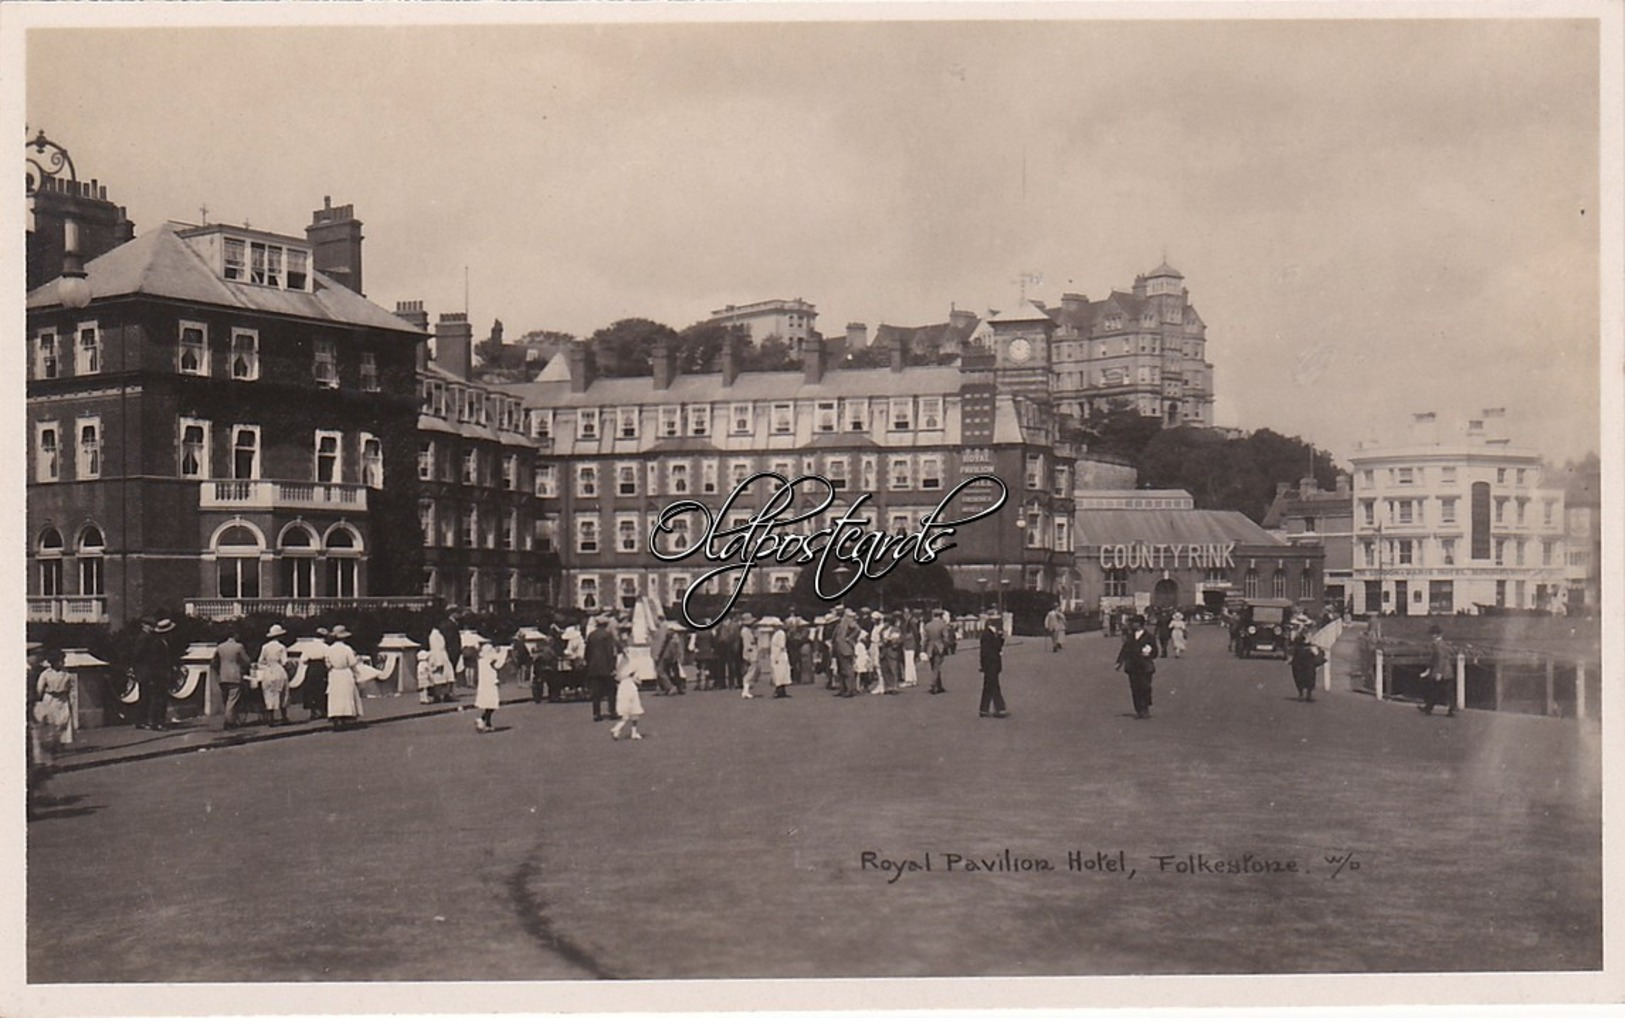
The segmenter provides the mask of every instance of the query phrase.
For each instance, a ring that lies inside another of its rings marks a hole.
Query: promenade
[[[612,742],[584,704],[504,706],[494,735],[475,734],[470,713],[383,720],[363,732],[310,734],[123,762],[65,772],[50,783],[54,801],[28,829],[28,969],[31,982],[988,976],[1586,970],[1601,968],[1601,785],[1595,724],[1471,710],[1449,720],[1338,688],[1300,704],[1283,662],[1230,658],[1218,629],[1197,627],[1185,659],[1159,661],[1153,719],[1134,720],[1124,677],[1110,668],[1118,643],[1095,633],[1070,637],[1059,655],[1042,639],[1018,638],[1007,650],[1008,720],[978,718],[975,649],[964,647],[947,668],[948,692],[841,700],[804,685],[787,702],[718,692],[646,698],[645,742]]]

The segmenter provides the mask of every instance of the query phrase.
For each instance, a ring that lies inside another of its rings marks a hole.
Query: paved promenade
[[[477,735],[467,712],[385,721],[358,733],[295,736],[72,771],[52,781],[53,802],[28,829],[28,976],[33,982],[1071,975],[1587,970],[1601,967],[1600,777],[1594,724],[1470,711],[1449,720],[1340,689],[1297,703],[1285,664],[1228,657],[1218,629],[1195,628],[1187,657],[1159,662],[1153,719],[1134,720],[1124,677],[1110,668],[1118,644],[1097,634],[1073,636],[1059,655],[1040,639],[1018,639],[1007,651],[1008,720],[978,718],[974,649],[950,661],[947,692],[840,700],[804,685],[786,702],[717,692],[646,698],[645,742],[612,742],[584,704],[504,706],[494,735]],[[141,746],[80,755],[134,756]]]

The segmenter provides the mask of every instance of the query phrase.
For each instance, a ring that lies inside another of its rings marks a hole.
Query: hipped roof
[[[1086,509],[1077,512],[1078,544],[1084,546],[1133,542],[1155,544],[1206,544],[1231,542],[1248,546],[1289,546],[1284,541],[1272,535],[1239,511],[1183,509]]]

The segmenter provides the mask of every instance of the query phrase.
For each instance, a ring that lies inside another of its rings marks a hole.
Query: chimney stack
[[[1351,483],[1350,477],[1345,473],[1339,473],[1336,478],[1336,486],[1335,493],[1340,496],[1349,494]]]
[[[804,382],[809,385],[820,384],[828,367],[825,342],[822,336],[816,334],[803,342],[803,356]]]
[[[1291,487],[1290,482],[1277,482],[1275,495],[1277,499],[1284,497]]]
[[[949,319],[949,326],[956,331],[967,331],[973,330],[979,318],[973,310],[961,310],[956,307],[951,307]]]
[[[1086,295],[1079,293],[1063,293],[1061,299],[1063,311],[1067,313],[1082,313],[1089,300]]]
[[[462,380],[470,380],[472,370],[472,330],[465,313],[442,313],[439,317],[435,334],[435,361],[443,369]]]
[[[861,322],[849,322],[846,327],[846,353],[850,354],[868,346],[868,334],[866,324]]]
[[[676,373],[676,351],[668,339],[660,338],[653,343],[651,353],[653,381],[653,389],[663,391],[669,389]]]
[[[587,342],[582,340],[571,340],[565,352],[570,376],[572,393],[584,393],[591,384],[591,360]]]
[[[723,339],[720,357],[720,364],[723,387],[732,387],[739,371],[741,358],[740,347],[740,339],[737,331],[730,329],[725,335]]]
[[[904,369],[907,344],[906,335],[900,331],[892,338],[890,349],[890,367],[892,372],[899,373]]]
[[[352,205],[332,206],[330,196],[324,196],[324,208],[313,212],[311,224],[306,228],[307,240],[312,248],[312,266],[315,271],[322,273],[359,294],[363,294],[362,259],[362,223],[354,217]]]
[[[416,329],[425,334],[429,334],[429,318],[420,299],[410,301],[396,301],[395,314]],[[428,337],[418,340],[416,351],[416,367],[419,372],[427,371],[429,360]]]

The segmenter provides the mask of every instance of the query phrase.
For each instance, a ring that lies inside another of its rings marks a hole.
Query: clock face
[[[1011,360],[1018,363],[1026,362],[1032,356],[1032,344],[1026,337],[1018,337],[1009,344],[1008,355]]]

